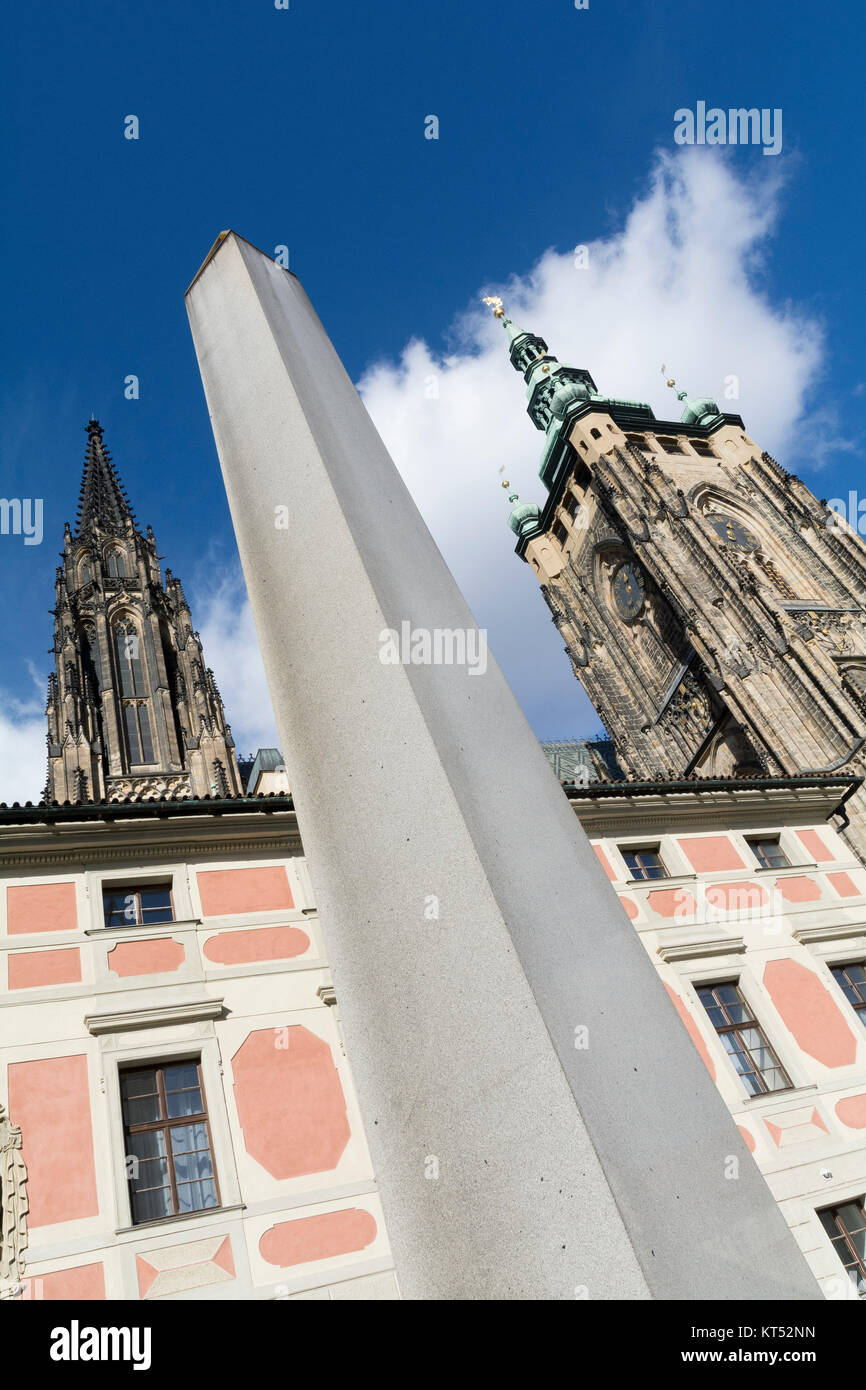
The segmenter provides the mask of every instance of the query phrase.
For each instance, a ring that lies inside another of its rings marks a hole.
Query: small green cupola
[[[676,382],[672,378],[667,380],[667,385],[675,391],[678,400],[685,403],[680,423],[690,426],[706,426],[721,417],[717,403],[711,398],[698,398],[690,399],[684,389],[676,390]]]
[[[513,367],[524,375],[528,400],[527,412],[538,429],[545,431],[553,424],[559,425],[574,410],[591,398],[599,399],[596,384],[586,370],[562,364],[549,352],[546,342],[539,336],[525,331],[506,316],[502,301],[498,297],[488,296],[482,301],[490,306],[495,316],[501,320],[509,338],[509,356]]]

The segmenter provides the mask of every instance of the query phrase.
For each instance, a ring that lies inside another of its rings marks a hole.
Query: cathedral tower
[[[212,671],[205,667],[201,645],[179,580],[166,570],[164,584],[152,528],[142,535],[104,443],[102,427],[91,418],[76,529],[65,526],[63,564],[57,569],[54,648],[55,668],[48,687],[48,801],[107,802],[134,798],[190,797],[241,794],[241,785],[231,733]]]
[[[790,775],[812,772],[866,773],[866,546],[853,529],[749,438],[740,415],[721,413],[713,400],[676,392],[684,408],[678,421],[658,421],[647,404],[604,397],[586,371],[559,364],[541,339],[516,327],[494,299],[490,302],[509,335],[511,362],[526,380],[529,416],[546,437],[539,473],[549,493],[544,506],[516,505],[509,516],[519,555],[533,568],[573,668],[610,733],[625,773],[639,779]],[[849,836],[862,856],[866,851],[866,799],[860,790],[848,805]]]

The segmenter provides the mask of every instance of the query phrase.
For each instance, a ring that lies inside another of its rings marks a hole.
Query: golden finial
[[[505,314],[503,303],[500,297],[496,296],[488,296],[483,298],[482,302],[490,307],[495,317],[499,319],[504,318]]]
[[[503,489],[507,489],[511,486],[509,481],[506,480],[501,483],[501,485]]]

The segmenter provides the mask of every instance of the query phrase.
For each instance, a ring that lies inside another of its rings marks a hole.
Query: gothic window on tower
[[[754,1015],[739,986],[735,981],[697,986],[697,993],[748,1095],[753,1096],[790,1089],[792,1084]]]
[[[630,433],[626,435],[627,442],[642,452],[646,453],[650,450],[646,438],[643,434]]]
[[[83,587],[92,581],[92,571],[90,561],[86,558],[81,564],[79,570],[79,586]]]
[[[198,1058],[154,1066],[127,1068],[119,1073],[133,1224],[139,1224],[217,1208],[220,1202],[213,1160],[211,1135]]]
[[[694,451],[702,457],[714,458],[718,457],[708,440],[700,440],[690,439],[688,442]]]
[[[621,848],[620,851],[633,879],[656,879],[668,877],[668,873],[657,848]]]
[[[119,680],[122,717],[129,765],[148,764],[154,762],[154,754],[141,649],[140,636],[131,624],[124,624],[117,627],[115,634],[115,648]]]
[[[658,436],[658,443],[661,449],[668,455],[676,455],[685,453],[679,441],[676,437],[666,437]]]
[[[125,569],[124,558],[121,552],[112,549],[109,553],[106,559],[106,571],[109,577],[121,578],[125,576]]]
[[[553,531],[553,535],[561,547],[564,547],[568,539],[568,533],[567,529],[562,521],[558,521],[554,524]]]
[[[154,925],[175,920],[171,883],[151,883],[142,884],[116,884],[103,886],[103,903],[105,926],[109,928]]]
[[[790,862],[780,844],[779,837],[773,838],[761,838],[748,841],[754,855],[761,867],[769,869],[779,869],[789,867]]]

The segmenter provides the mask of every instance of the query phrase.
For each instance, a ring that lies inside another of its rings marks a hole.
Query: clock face
[[[645,582],[639,566],[631,561],[627,561],[619,566],[613,578],[612,589],[615,605],[620,616],[625,619],[634,618],[642,609],[645,597]]]
[[[727,545],[746,552],[751,552],[760,548],[760,543],[758,537],[739,521],[732,517],[719,514],[707,515],[707,520],[721,540]]]

